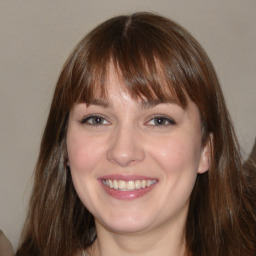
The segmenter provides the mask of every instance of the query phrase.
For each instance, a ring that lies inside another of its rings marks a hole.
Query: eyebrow
[[[90,105],[95,105],[100,106],[106,108],[111,107],[111,105],[108,101],[100,99],[94,99],[88,103],[88,107]]]
[[[144,101],[140,102],[140,108],[145,109],[153,108],[154,107],[160,104],[164,104],[168,103],[173,104],[177,104],[174,100],[168,99],[170,100],[163,100],[165,101],[161,100],[157,99],[157,100]]]
[[[139,108],[144,109],[149,109],[154,107],[160,104],[168,103],[173,104],[177,104],[177,102],[171,99],[165,101],[157,99],[158,100],[151,100],[143,101],[139,102]],[[114,105],[110,102],[106,100],[102,99],[94,99],[88,103],[88,107],[90,105],[94,105],[106,108],[112,108],[113,106]]]

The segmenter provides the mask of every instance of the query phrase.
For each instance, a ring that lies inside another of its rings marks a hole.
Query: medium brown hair
[[[65,64],[58,80],[51,106],[49,116],[43,136],[38,160],[35,171],[34,187],[31,198],[29,211],[23,234],[23,238],[17,256],[27,255],[70,256],[92,244],[96,237],[94,219],[79,199],[73,186],[70,172],[67,166],[66,137],[68,114],[74,103],[79,102],[89,103],[96,97],[107,97],[107,89],[104,82],[110,62],[114,64],[115,68],[131,96],[137,99],[157,99],[163,102],[173,97],[182,107],[186,108],[188,97],[196,104],[200,112],[203,132],[202,145],[210,141],[211,145],[211,167],[207,173],[198,175],[191,197],[186,226],[185,235],[188,254],[204,256],[250,256],[255,255],[255,218],[252,207],[247,198],[250,193],[250,188],[247,184],[247,174],[242,168],[238,145],[217,77],[212,64],[207,55],[197,41],[184,29],[169,19],[150,13],[136,13],[129,16],[118,16],[106,21],[94,29],[78,44]]]

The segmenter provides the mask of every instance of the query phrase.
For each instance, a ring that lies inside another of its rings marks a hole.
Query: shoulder
[[[3,256],[12,256],[14,255],[14,251],[12,246],[10,242],[5,235],[1,229],[0,231],[0,255]]]

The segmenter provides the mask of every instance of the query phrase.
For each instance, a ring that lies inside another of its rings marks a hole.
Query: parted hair
[[[255,240],[256,219],[252,203],[249,199],[254,196],[248,180],[248,174],[242,165],[239,147],[214,67],[202,47],[184,28],[167,18],[151,13],[136,13],[131,15],[114,17],[102,23],[86,35],[77,45],[64,65],[58,80],[52,101],[49,115],[42,139],[39,155],[34,175],[34,185],[30,201],[27,218],[25,223],[17,256],[67,256],[74,255],[92,244],[97,237],[93,216],[80,201],[74,188],[67,163],[66,136],[69,112],[73,105],[78,102],[90,103],[95,96],[108,97],[107,89],[104,82],[107,75],[109,63],[113,63],[127,90],[136,99],[143,99],[164,101],[173,98],[185,109],[189,98],[196,104],[200,112],[202,129],[202,145],[210,143],[211,151],[210,168],[205,174],[198,174],[191,198],[184,232],[186,241],[187,255],[196,256],[255,256],[256,249]]]

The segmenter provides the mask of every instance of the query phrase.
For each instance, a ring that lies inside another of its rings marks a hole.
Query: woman
[[[213,66],[202,48],[190,34],[177,24],[163,17],[148,13],[136,13],[130,16],[115,17],[96,27],[78,44],[64,66],[57,84],[43,138],[35,175],[34,189],[32,193],[29,211],[18,255],[88,255],[92,256],[143,255],[184,255],[216,256],[255,255],[255,216],[248,198],[251,192],[247,179],[247,173],[243,170],[237,142]]]

